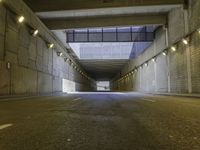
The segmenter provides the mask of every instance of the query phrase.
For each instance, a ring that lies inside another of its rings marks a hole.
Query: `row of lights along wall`
[[[33,27],[25,21],[25,17],[23,15],[19,15],[10,8],[4,1],[5,0],[0,0],[0,2],[4,7],[5,5],[5,8],[9,10],[13,13],[16,14],[17,17],[16,18],[18,23],[26,25],[30,30],[30,34],[34,37],[37,37],[38,36],[45,41],[46,44],[48,49],[53,49],[55,46],[55,44],[50,42],[47,42],[49,41],[45,39],[47,38],[45,38],[40,34],[38,29],[34,27]],[[83,71],[82,72],[79,66],[72,62],[73,61],[69,58],[65,57],[63,53],[61,52],[57,52],[57,56],[62,57],[63,57],[65,62],[67,62],[77,71],[83,76],[87,79],[89,80],[93,80],[91,78],[86,75]]]
[[[177,50],[178,45],[181,41],[185,46],[188,46],[190,43],[190,39],[191,35],[197,32],[199,35],[200,33],[200,29],[196,29],[198,30],[195,30],[185,36],[185,37],[171,45],[171,46],[165,49],[156,55],[150,58],[150,59],[138,66],[137,66],[132,70],[116,81],[121,81],[126,78],[127,78],[132,75],[140,69],[144,68],[142,67],[145,66],[143,67],[148,67],[149,62],[151,61],[155,63],[156,63],[156,60],[159,55],[167,56],[170,51],[172,52],[176,52]]]

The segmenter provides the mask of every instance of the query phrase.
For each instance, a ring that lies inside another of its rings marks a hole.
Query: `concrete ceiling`
[[[113,15],[99,16],[76,18],[62,18],[46,19],[42,19],[42,20],[46,25],[49,29],[54,30],[63,29],[82,28],[88,28],[105,27],[124,26],[134,26],[153,25],[162,25],[167,23],[167,16],[168,15],[160,13],[162,14],[139,14],[125,15],[123,14],[119,16],[117,15],[111,16]]]
[[[88,9],[82,10],[75,10],[77,11],[71,10],[58,11],[36,12],[36,13],[40,18],[45,19],[64,18],[80,18],[85,17],[100,16],[113,15],[120,15],[124,14],[128,15],[133,14],[145,14],[162,13],[166,13],[173,8],[179,7],[181,5],[177,5],[171,5],[157,6],[159,5],[153,6],[147,6],[129,7],[110,8]]]
[[[159,25],[167,24],[167,15],[170,10],[177,7],[183,7],[185,4],[185,0],[24,0],[29,6],[41,19],[47,26],[50,30],[54,30],[54,34],[60,39],[67,49],[70,49],[70,46],[66,43],[66,39],[65,30],[68,29],[81,28],[113,26],[120,26]],[[76,56],[73,51],[70,51],[72,56],[80,62],[85,69],[94,79],[99,80],[108,80],[118,73],[129,60],[79,60]]]
[[[152,6],[156,5],[160,6],[165,5],[171,5],[184,4],[185,0],[25,0],[26,3],[31,7],[33,11],[38,12],[52,11],[71,10],[88,9],[107,8],[127,7],[134,6]]]
[[[183,6],[185,0],[55,0],[24,0],[36,13],[49,28],[53,30],[59,29],[80,28],[98,27],[111,26],[119,26],[142,25],[156,25],[154,24],[161,25],[167,23],[167,18],[166,14],[173,8]]]

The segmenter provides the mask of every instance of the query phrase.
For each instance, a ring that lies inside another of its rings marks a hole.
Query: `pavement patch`
[[[77,98],[75,99],[71,100],[73,101],[77,101],[81,99],[82,98]]]
[[[157,102],[155,100],[147,99],[141,99],[143,100],[151,102]]]

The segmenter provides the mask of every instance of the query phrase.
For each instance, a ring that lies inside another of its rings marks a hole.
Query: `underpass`
[[[73,0],[43,0],[0,0],[0,150],[66,150],[91,150],[162,150],[199,150],[200,121],[200,67],[200,25],[199,14],[200,2],[196,0]]]

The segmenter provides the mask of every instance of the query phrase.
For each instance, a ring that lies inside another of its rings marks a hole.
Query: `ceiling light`
[[[174,46],[172,46],[171,49],[174,53],[176,51],[176,47]]]
[[[156,59],[154,58],[152,58],[152,62],[156,62]]]
[[[188,41],[186,39],[182,39],[183,44],[188,45]]]
[[[20,23],[23,23],[25,19],[24,16],[20,16],[18,19],[19,24]]]

